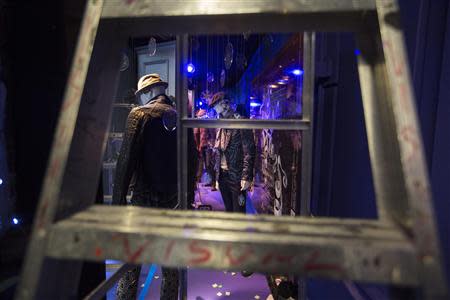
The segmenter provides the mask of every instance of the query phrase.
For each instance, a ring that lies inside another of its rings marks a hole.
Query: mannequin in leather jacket
[[[240,212],[245,213],[245,207],[246,192],[251,186],[253,179],[253,171],[255,156],[255,145],[252,130],[234,129],[227,129],[221,128],[217,130],[215,147],[218,151],[220,169],[219,174],[219,187],[225,207],[227,212]],[[220,118],[241,118],[241,116],[231,109],[230,101],[222,91],[213,95],[210,105],[216,111]]]
[[[150,74],[141,78],[138,84],[138,89],[136,93],[142,105],[131,110],[128,117],[124,138],[117,163],[114,183],[113,198],[113,205],[123,205],[127,204],[126,197],[130,187],[132,191],[131,205],[159,208],[177,208],[177,149],[176,112],[173,102],[165,93],[168,84],[160,79],[158,74]],[[119,281],[116,293],[117,299],[136,299],[138,281],[141,267],[136,267],[124,275]],[[161,299],[177,299],[178,295],[179,277],[178,269],[162,267]],[[192,140],[192,147],[195,147]]]

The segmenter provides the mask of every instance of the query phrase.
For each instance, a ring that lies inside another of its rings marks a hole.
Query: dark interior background
[[[0,0],[0,55],[1,75],[7,87],[6,112],[6,128],[9,175],[7,183],[0,187],[7,190],[7,194],[0,199],[2,208],[11,207],[13,214],[21,219],[20,228],[9,225],[2,220],[0,249],[1,281],[18,275],[26,244],[28,231],[38,199],[47,160],[84,7],[85,0],[50,0],[46,1]],[[317,128],[315,144],[313,199],[313,210],[319,214],[343,217],[374,217],[375,209],[362,110],[356,77],[355,46],[350,34],[318,34],[318,64],[331,61],[332,69],[323,71],[328,82],[320,82],[318,89],[317,108],[321,110],[323,121]],[[450,122],[450,22],[449,0],[400,0],[407,47],[434,198],[434,203],[446,272],[450,271],[450,223],[447,218],[450,211],[450,157],[450,140],[449,136]],[[313,280],[309,282],[308,292],[310,299],[351,299],[351,286],[338,282]],[[381,295],[389,298],[384,287],[356,285],[357,291],[366,299],[376,299]]]

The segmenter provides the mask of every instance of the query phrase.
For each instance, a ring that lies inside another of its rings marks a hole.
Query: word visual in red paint
[[[209,261],[212,255],[211,251],[206,247],[202,246],[199,246],[197,241],[192,241],[189,245],[189,251],[193,254],[197,255],[197,257],[190,260],[189,263],[191,265],[196,265],[205,263]]]
[[[103,252],[102,248],[98,247],[96,247],[95,250],[95,256],[97,257],[101,257],[103,253]]]
[[[226,251],[226,257],[227,257],[229,261],[231,266],[235,266],[240,265],[246,261],[251,257],[253,253],[253,249],[251,247],[247,247],[243,254],[242,254],[238,257],[233,257],[232,252],[232,246],[230,245],[228,245]]]
[[[316,249],[309,257],[304,265],[304,271],[308,272],[315,271],[336,271],[340,273],[344,273],[344,272],[340,266],[336,264],[330,264],[318,263],[317,260],[318,260],[320,256],[320,252]]]

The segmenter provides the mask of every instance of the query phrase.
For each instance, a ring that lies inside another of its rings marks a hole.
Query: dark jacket
[[[224,153],[226,158],[229,176],[233,181],[238,182],[242,180],[253,181],[253,170],[255,158],[255,144],[252,130],[236,129],[224,129],[222,128],[218,130],[216,137],[216,142],[215,146],[219,151],[220,153]],[[235,119],[240,117],[235,115]]]
[[[155,192],[165,194],[177,195],[177,129],[172,130],[168,122],[176,118],[176,112],[170,99],[165,95],[160,95],[151,100],[148,104],[132,109],[127,120],[126,130],[117,163],[114,184],[112,204],[126,205],[126,196],[130,187],[133,191],[132,203],[141,204],[150,203],[150,198]],[[194,161],[188,173],[193,179],[195,172]],[[192,137],[188,143],[190,147],[196,149]]]

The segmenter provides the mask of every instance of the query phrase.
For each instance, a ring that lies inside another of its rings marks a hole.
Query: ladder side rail
[[[437,233],[430,187],[423,146],[415,104],[403,33],[400,27],[400,15],[398,3],[394,0],[376,0],[378,16],[383,50],[386,61],[386,66],[388,87],[392,98],[392,108],[395,118],[395,128],[400,151],[401,165],[405,183],[407,198],[410,209],[408,218],[406,222],[412,231],[413,240],[417,248],[421,268],[419,272],[422,281],[425,297],[431,299],[448,297],[440,251],[440,244]]]
[[[400,163],[400,155],[394,127],[394,117],[391,107],[391,99],[387,87],[386,64],[384,60],[379,39],[379,29],[375,26],[372,32],[369,28],[366,33],[357,35],[357,42],[361,53],[358,57],[358,71],[359,75],[369,153],[377,205],[378,219],[382,221],[392,221],[406,227],[405,220],[407,219],[408,207]],[[400,184],[391,184],[395,182]]]
[[[100,23],[93,51],[83,92],[64,174],[62,179],[57,211],[56,210],[54,221],[58,221],[85,209],[94,204],[99,187],[99,181],[103,163],[103,155],[107,140],[112,111],[113,99],[115,99],[119,76],[120,57],[121,51],[125,46],[127,40],[120,37],[115,27]],[[83,262],[59,261],[45,259],[42,273],[48,274],[40,279],[38,291],[36,297],[40,299],[53,299],[65,297],[71,293],[77,293]],[[45,286],[48,281],[51,285]]]
[[[48,232],[53,222],[57,210],[61,186],[75,125],[88,68],[103,4],[103,0],[92,0],[87,3],[74,58],[66,89],[54,138],[41,194],[35,216],[31,235],[21,274],[21,279],[15,295],[15,299],[33,299],[37,290],[41,271],[44,261]]]

